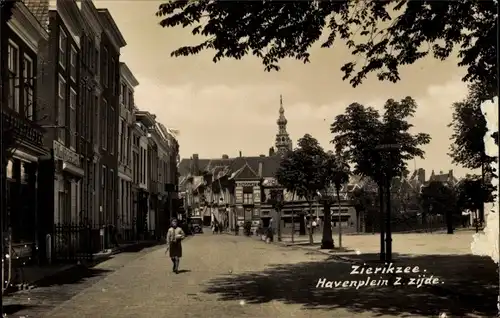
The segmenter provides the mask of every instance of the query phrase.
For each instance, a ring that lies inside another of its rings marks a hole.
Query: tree
[[[448,234],[453,234],[453,220],[458,211],[456,194],[453,188],[450,187],[439,181],[432,181],[422,189],[421,198],[422,207],[429,215],[443,215],[445,216],[447,231]]]
[[[378,1],[305,1],[299,2],[265,1],[192,1],[174,0],[160,5],[157,13],[162,27],[177,27],[190,28],[193,35],[201,35],[206,38],[198,44],[181,47],[171,53],[172,57],[194,55],[206,49],[215,50],[214,63],[226,57],[238,59],[251,54],[261,59],[266,71],[279,70],[278,62],[285,58],[294,58],[305,63],[310,61],[309,48],[317,42],[324,33],[327,39],[320,45],[324,48],[333,48],[338,39],[343,40],[351,50],[353,61],[347,61],[343,66],[344,80],[349,80],[353,86],[357,86],[371,73],[375,72],[379,80],[388,80],[394,82],[400,80],[399,70],[401,66],[411,64],[430,55],[443,61],[455,53],[460,60],[457,65],[467,67],[467,72],[462,80],[472,83],[478,82],[494,95],[498,96],[496,65],[497,23],[498,2],[465,0],[451,1],[416,1],[400,0]]]
[[[491,202],[495,199],[493,195],[494,187],[488,179],[484,183],[482,176],[474,175],[468,175],[456,185],[457,203],[460,210],[461,211],[469,210],[475,214],[477,219],[479,219],[478,211],[483,207],[485,202]],[[479,225],[476,221],[476,229]]]
[[[481,105],[488,96],[479,86],[475,85],[469,88],[469,95],[463,101],[454,103],[453,106],[454,111],[452,121],[448,126],[453,128],[453,133],[451,137],[450,154],[453,163],[458,164],[470,169],[481,169],[481,176],[480,181],[484,183],[485,174],[492,171],[490,165],[496,158],[487,155],[485,146],[484,137],[488,131],[486,119],[484,115],[481,111]],[[479,207],[479,222],[484,222],[484,202]]]
[[[324,222],[321,248],[326,249],[330,249],[334,248],[334,244],[332,236],[331,219],[331,204],[328,192],[328,188],[332,185],[335,190],[338,205],[339,227],[339,238],[338,245],[340,249],[342,246],[341,207],[340,191],[342,188],[349,180],[350,169],[344,157],[340,154],[335,154],[330,151],[323,155],[323,161],[318,168],[320,171],[320,177],[324,179],[321,183],[324,188],[319,190],[322,195]]]
[[[384,188],[387,193],[388,216],[390,216],[390,181],[393,177],[402,175],[407,169],[407,161],[417,157],[424,158],[424,152],[420,147],[430,142],[430,136],[425,133],[412,134],[410,130],[414,127],[408,121],[416,112],[417,104],[411,97],[407,97],[398,102],[392,99],[387,100],[384,106],[384,113],[381,117],[379,112],[371,107],[366,107],[358,103],[354,103],[348,106],[343,114],[337,116],[331,126],[333,137],[332,142],[335,146],[337,152],[344,152],[348,161],[352,164],[354,174],[369,177],[377,184],[379,191],[379,206],[382,207],[384,202]],[[395,144],[399,147],[396,151],[381,152],[378,147],[385,144]],[[384,227],[381,223],[381,243],[383,247]],[[381,249],[381,256],[385,253]]]
[[[282,210],[284,206],[284,199],[283,190],[281,189],[271,189],[270,194],[270,198],[267,199],[267,201],[273,208],[277,213],[277,217],[276,222],[277,226],[278,242],[282,242],[281,223],[281,216]]]
[[[358,216],[360,226],[359,231],[370,231],[375,232],[375,227],[376,213],[375,209],[376,205],[376,200],[375,193],[371,193],[364,188],[356,188],[351,194],[351,199],[354,207]]]
[[[276,173],[276,178],[279,184],[290,192],[294,193],[298,196],[305,199],[309,207],[309,238],[310,244],[313,244],[312,225],[312,205],[316,199],[317,193],[325,188],[325,179],[322,174],[322,166],[324,162],[325,153],[317,140],[307,133],[298,142],[298,147],[284,156]]]

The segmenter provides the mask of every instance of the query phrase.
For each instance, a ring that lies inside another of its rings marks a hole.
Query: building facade
[[[1,70],[0,76],[1,84],[0,101],[1,105],[2,137],[1,147],[2,151],[2,202],[1,213],[4,234],[8,234],[9,240],[16,255],[25,261],[29,259],[34,259],[37,254],[39,239],[37,230],[43,223],[40,219],[42,212],[39,208],[40,189],[39,185],[43,184],[39,178],[41,168],[39,164],[40,160],[48,156],[48,151],[43,146],[43,129],[40,125],[41,109],[47,107],[47,103],[40,94],[40,87],[36,75],[40,72],[41,50],[46,45],[49,38],[48,32],[23,2],[16,2],[13,6],[12,14],[8,22],[2,19],[0,42]],[[2,17],[6,14],[2,11]]]
[[[78,3],[82,17],[82,33],[80,39],[81,44],[80,57],[80,93],[79,98],[81,107],[80,110],[80,126],[82,165],[84,172],[82,191],[82,210],[79,218],[80,224],[88,224],[91,228],[91,247],[92,251],[102,250],[100,235],[100,229],[102,226],[99,222],[99,154],[99,136],[98,132],[99,116],[99,105],[102,89],[99,77],[100,73],[99,51],[101,35],[103,31],[97,9],[91,1],[82,1]]]
[[[120,234],[126,241],[134,237],[133,222],[135,216],[132,209],[132,185],[133,181],[132,176],[133,155],[132,148],[132,131],[135,125],[134,102],[134,89],[139,83],[125,63],[120,63],[120,90],[118,136],[118,230]]]
[[[118,218],[118,136],[119,111],[120,69],[119,59],[120,55],[120,49],[124,47],[126,43],[119,29],[107,9],[98,9],[98,15],[103,31],[101,35],[99,53],[99,77],[102,90],[99,102],[99,108],[98,112],[99,116],[99,161],[100,169],[98,178],[100,179],[99,212],[99,224],[104,225],[105,233],[104,244],[106,248],[116,242]]]
[[[145,239],[149,234],[148,224],[149,204],[149,175],[147,174],[148,168],[148,129],[141,119],[136,116],[136,121],[132,133],[133,143],[132,147],[133,185],[132,191],[133,203],[133,210],[135,213],[134,223],[135,227],[135,233],[139,239]],[[136,115],[138,111],[136,107],[135,111]]]

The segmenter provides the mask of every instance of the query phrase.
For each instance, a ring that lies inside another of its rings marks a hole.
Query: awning
[[[73,175],[80,177],[83,177],[84,175],[84,170],[69,163],[65,163],[67,162],[63,163],[63,171],[70,173]]]
[[[129,182],[132,182],[132,178],[131,177],[127,175],[122,172],[121,173],[119,170],[118,175],[119,178]]]

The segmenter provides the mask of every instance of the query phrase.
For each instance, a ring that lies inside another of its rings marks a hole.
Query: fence
[[[92,260],[93,250],[92,229],[90,225],[84,224],[57,224],[54,226],[53,241],[53,261],[58,262],[72,262],[84,260],[88,261]]]

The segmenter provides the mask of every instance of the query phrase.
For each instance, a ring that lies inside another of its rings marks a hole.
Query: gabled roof
[[[238,170],[238,171],[232,178],[236,180],[260,179],[260,178],[257,172],[256,172],[247,164],[245,164],[242,168]]]

